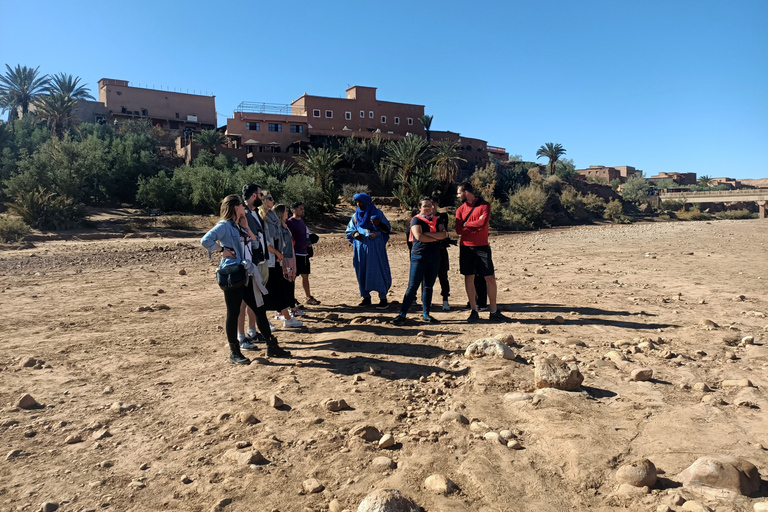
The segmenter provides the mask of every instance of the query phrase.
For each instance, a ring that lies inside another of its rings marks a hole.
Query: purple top
[[[303,219],[296,219],[291,217],[287,219],[286,224],[290,232],[294,241],[294,253],[297,255],[308,255],[308,236],[306,224],[304,223]]]

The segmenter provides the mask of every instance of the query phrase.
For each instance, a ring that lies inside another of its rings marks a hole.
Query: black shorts
[[[473,275],[490,276],[494,275],[494,268],[491,249],[489,245],[483,246],[470,246],[460,245],[460,273],[463,275]]]
[[[307,255],[296,255],[297,275],[310,275],[310,257]]]

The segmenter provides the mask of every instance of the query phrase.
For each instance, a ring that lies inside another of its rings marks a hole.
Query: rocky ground
[[[404,328],[385,324],[397,311],[360,310],[349,247],[341,233],[323,234],[313,262],[312,291],[323,305],[306,308],[305,327],[276,333],[294,359],[267,359],[263,352],[250,353],[255,363],[243,368],[226,363],[223,297],[214,280],[215,261],[209,261],[195,238],[137,238],[38,242],[25,249],[0,252],[1,321],[0,368],[0,510],[110,510],[269,511],[379,510],[360,503],[374,490],[395,489],[428,512],[466,511],[667,510],[752,511],[768,498],[766,481],[753,495],[683,487],[681,472],[701,456],[724,455],[744,458],[768,476],[768,344],[768,222],[757,220],[580,227],[493,237],[501,304],[512,322],[466,324],[457,248],[451,247],[452,312],[436,312],[440,325],[420,324],[416,308]],[[577,365],[584,381],[578,391],[537,390],[534,366],[546,361]],[[388,248],[395,283],[389,300],[400,300],[407,284],[408,257],[402,235]],[[507,343],[495,355],[468,359],[463,353],[472,342],[497,335]],[[646,458],[656,467],[655,483],[618,487]]]

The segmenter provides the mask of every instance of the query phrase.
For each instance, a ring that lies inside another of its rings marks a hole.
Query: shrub
[[[617,200],[612,200],[606,205],[604,213],[604,218],[612,222],[619,223],[624,223],[628,222],[628,218],[624,215],[624,211],[623,206],[621,202]]]
[[[123,232],[129,233],[141,231],[156,223],[156,218],[139,217],[135,217],[126,221],[123,227]]]
[[[344,184],[342,188],[342,196],[349,205],[353,204],[353,197],[358,193],[363,193],[370,194],[370,190],[368,186],[363,184]]]
[[[179,209],[179,203],[178,190],[173,181],[164,171],[160,171],[157,175],[147,178],[143,177],[139,177],[138,182],[138,190],[136,196],[136,201],[144,207],[160,209],[162,211],[171,211]]]
[[[685,220],[697,221],[704,220],[710,220],[712,216],[708,213],[703,212],[697,207],[687,211],[681,209],[677,213],[678,219]]]
[[[757,215],[752,213],[746,209],[741,209],[737,210],[729,210],[717,213],[715,216],[719,219],[742,219],[757,218]]]
[[[174,215],[164,219],[163,223],[167,228],[172,229],[190,229],[194,228],[194,223],[192,218],[179,215]]]
[[[577,220],[588,220],[590,212],[586,207],[583,196],[570,186],[566,186],[560,194],[560,201],[563,207],[570,217]]]
[[[4,242],[21,241],[31,230],[29,226],[22,220],[16,217],[6,216],[0,216],[0,242]]]
[[[642,201],[647,200],[647,191],[649,187],[647,180],[640,174],[634,174],[628,178],[622,187],[621,192],[622,197],[627,201],[635,203],[639,203]]]
[[[597,176],[587,176],[585,180],[588,183],[607,185],[608,184],[608,180],[606,178]]]
[[[315,184],[315,180],[311,177],[304,175],[292,175],[287,178],[284,185],[283,192],[284,199],[282,203],[288,205],[296,201],[300,201],[304,204],[305,210],[305,220],[317,220],[325,211],[325,192]]]
[[[535,185],[530,185],[520,189],[517,193],[510,197],[509,206],[504,212],[507,216],[507,220],[511,226],[521,229],[535,229],[547,226],[544,217],[545,208],[548,198],[548,194],[541,188]]]
[[[661,210],[678,211],[684,209],[685,205],[685,202],[681,200],[666,200],[661,202],[659,208]]]
[[[592,216],[602,217],[606,207],[605,201],[599,196],[595,194],[590,193],[583,197],[584,206],[590,214],[594,215]]]
[[[16,196],[15,202],[7,204],[9,212],[19,216],[27,224],[34,228],[41,229],[59,230],[68,229],[79,226],[87,217],[81,205],[75,203],[69,198],[51,193],[42,188],[38,189],[30,192],[20,193]]]
[[[490,163],[485,166],[476,170],[471,176],[469,180],[475,190],[475,195],[478,195],[489,201],[494,197],[494,192],[497,181],[497,176],[496,165]]]

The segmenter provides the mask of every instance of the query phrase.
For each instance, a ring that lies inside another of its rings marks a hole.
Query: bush
[[[694,208],[689,211],[682,210],[682,209],[677,212],[677,218],[681,220],[687,220],[696,221],[705,220],[709,220],[713,217],[708,213],[703,212],[698,208]]]
[[[683,210],[685,206],[685,202],[681,200],[666,200],[660,202],[659,209],[663,210],[676,211]]]
[[[535,185],[530,185],[521,189],[516,193],[510,197],[509,206],[504,212],[508,223],[513,227],[519,229],[535,229],[547,226],[544,217],[545,208],[548,198],[548,194],[541,188]]]
[[[601,217],[603,216],[606,206],[605,201],[599,196],[590,192],[587,196],[583,196],[583,200],[584,206],[590,214],[594,216]]]
[[[604,214],[604,218],[612,222],[619,223],[624,223],[628,222],[628,218],[624,215],[624,211],[623,206],[621,202],[617,200],[611,200],[605,208]]]
[[[729,210],[721,212],[715,214],[716,218],[721,219],[744,219],[757,218],[757,214],[752,214],[749,210],[745,209],[741,209],[737,210]]]
[[[162,223],[169,229],[190,229],[195,228],[194,223],[192,218],[179,215],[176,215],[165,218]]]
[[[288,205],[293,202],[300,201],[304,204],[305,210],[305,221],[317,220],[325,212],[324,205],[326,197],[324,191],[315,184],[315,180],[311,177],[304,175],[292,175],[286,179],[283,190],[284,199],[282,203]]]
[[[138,190],[136,196],[136,201],[143,206],[149,208],[154,208],[164,211],[174,211],[182,209],[182,200],[179,196],[179,187],[177,183],[162,170],[157,175],[147,178],[139,177],[138,182]]]
[[[353,197],[358,193],[363,193],[370,194],[370,190],[367,185],[359,184],[344,184],[342,188],[342,196],[347,203],[351,205],[353,204]]]
[[[649,187],[647,180],[640,174],[634,174],[627,179],[621,189],[621,194],[624,200],[635,203],[639,203],[647,199],[647,191]]]
[[[126,221],[123,227],[123,231],[127,233],[131,233],[141,231],[147,229],[150,225],[154,226],[156,223],[156,218],[139,217],[135,217]]]
[[[560,201],[564,209],[571,218],[577,220],[589,220],[590,211],[586,207],[583,196],[570,186],[566,186],[560,194]]]
[[[16,217],[6,216],[0,216],[0,242],[6,242],[21,241],[32,229],[20,219]]]
[[[476,196],[480,196],[489,201],[494,197],[494,192],[497,181],[497,176],[496,165],[490,163],[485,166],[477,169],[471,176],[469,181],[474,188]]]
[[[87,218],[81,205],[75,203],[70,199],[64,196],[58,196],[41,188],[34,191],[18,194],[14,203],[7,204],[9,212],[19,216],[27,224],[34,228],[50,230],[64,230],[79,226]]]

